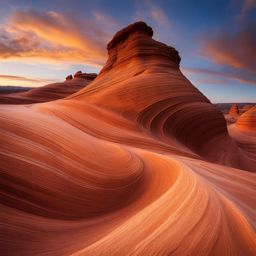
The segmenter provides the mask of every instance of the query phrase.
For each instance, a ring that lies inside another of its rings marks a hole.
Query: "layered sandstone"
[[[246,130],[250,130],[256,132],[256,106],[252,107],[239,117],[236,123],[236,125],[239,129]]]
[[[179,142],[197,154],[213,162],[222,163],[238,167],[243,164],[250,169],[251,163],[247,157],[237,157],[239,149],[229,136],[227,130],[225,120],[223,116],[198,89],[194,87],[191,83],[182,73],[179,68],[180,58],[178,51],[172,47],[152,39],[153,30],[143,22],[137,22],[118,32],[110,42],[107,47],[109,56],[107,61],[96,80],[87,87],[74,95],[76,100],[87,101],[119,114],[132,121],[137,123],[148,132],[164,141],[171,143]]]
[[[111,255],[256,255],[255,227],[256,181],[255,177],[256,155],[255,134],[243,137],[243,141],[233,140],[229,135],[223,115],[213,106],[207,98],[186,79],[179,69],[180,57],[175,49],[152,39],[152,29],[142,22],[131,25],[120,31],[108,45],[109,57],[99,76],[83,89],[64,99],[39,104],[12,106],[2,105],[0,109],[0,158],[1,166],[0,189],[1,204],[0,219],[4,224],[1,228],[0,248],[3,255],[31,256],[36,255]]]

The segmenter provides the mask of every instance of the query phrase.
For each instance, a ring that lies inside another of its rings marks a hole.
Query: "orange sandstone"
[[[64,99],[29,105],[1,105],[0,112],[0,153],[1,169],[0,188],[1,205],[0,218],[2,222],[0,243],[2,255],[150,255],[256,255],[255,229],[256,181],[255,177],[256,151],[255,137],[244,137],[242,142],[230,137],[223,116],[198,89],[193,86],[179,70],[180,57],[175,49],[152,39],[153,31],[143,21],[131,25],[117,33],[108,45],[109,57],[99,76],[84,88]],[[249,142],[250,150],[245,149]]]

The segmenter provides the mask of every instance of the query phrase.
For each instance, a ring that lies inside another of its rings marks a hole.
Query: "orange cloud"
[[[206,84],[224,84],[228,82],[228,79],[224,76],[218,72],[213,71],[209,69],[197,68],[181,68],[181,71],[194,82],[197,84],[197,83]]]
[[[0,74],[0,79],[9,79],[21,81],[37,82],[42,82],[42,79],[26,78],[27,77],[18,76],[8,75],[4,75]],[[43,81],[45,81],[44,79]]]
[[[254,24],[250,24],[245,26],[240,30],[235,33],[225,31],[219,34],[214,37],[210,38],[203,42],[202,47],[202,55],[210,59],[217,64],[224,70],[231,74],[235,77],[240,77],[241,81],[245,81],[255,83],[256,71],[256,61],[255,63],[256,55],[256,23]]]
[[[95,20],[84,20],[73,19],[60,13],[52,12],[41,13],[36,11],[31,10],[29,11],[15,11],[4,27],[0,28],[0,58],[42,58],[58,60],[74,61],[82,63],[86,63],[92,65],[99,66],[104,63],[106,56],[105,46],[107,42],[111,37],[109,30],[108,24],[101,22],[102,18],[106,21],[106,16],[98,14],[95,18]]]
[[[251,77],[248,73],[240,72],[234,72],[234,70],[228,69],[230,70],[225,69],[221,71],[217,71],[209,69],[201,68],[182,68],[182,70],[185,74],[190,75],[196,75],[196,80],[201,83],[210,84],[222,84],[233,81],[237,81],[244,84],[256,85],[256,79],[255,77]]]
[[[236,34],[231,34],[227,32],[219,35],[215,38],[211,38],[203,44],[203,54],[208,57],[209,57],[215,62],[219,64],[223,64],[237,68],[243,68],[251,70],[256,70],[256,64],[255,60],[256,56],[256,24],[251,24],[246,27],[241,31]]]

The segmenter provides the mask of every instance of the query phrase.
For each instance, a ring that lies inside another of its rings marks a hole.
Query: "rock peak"
[[[237,104],[233,104],[230,109],[229,114],[229,115],[234,116],[238,115],[239,113],[239,109]]]
[[[175,69],[179,68],[180,61],[181,59],[177,50],[174,48],[163,43],[157,41],[152,38],[153,34],[153,29],[144,22],[143,21],[139,21],[129,25],[116,33],[113,38],[108,44],[107,48],[108,52],[108,59],[105,65],[100,72],[100,76],[104,73],[114,69],[118,67],[121,68],[121,67],[125,68],[128,63],[133,63],[138,69],[142,69],[137,64],[143,65],[144,70],[147,69],[153,69],[160,66],[162,67],[164,65]]]
[[[107,48],[108,50],[115,46],[122,41],[126,40],[129,36],[131,34],[138,31],[148,35],[151,37],[153,36],[153,29],[144,22],[143,21],[139,21],[132,24],[131,24],[117,32],[111,41],[108,43]]]

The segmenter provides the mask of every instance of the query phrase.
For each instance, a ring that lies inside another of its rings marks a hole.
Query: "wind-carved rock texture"
[[[256,134],[256,106],[255,106],[253,107],[252,107],[239,117],[236,123],[236,125],[239,129],[246,130],[250,130],[255,132]]]
[[[152,29],[142,22],[138,22],[118,32],[108,45],[108,49],[109,57],[97,80],[84,90],[79,91],[76,95],[76,99],[84,98],[85,95],[87,100],[112,111],[116,112],[138,124],[153,135],[158,137],[164,141],[174,142],[178,141],[197,154],[211,161],[218,163],[224,163],[238,168],[242,166],[250,169],[251,161],[245,156],[236,155],[240,150],[229,136],[227,130],[225,120],[223,116],[198,89],[195,88],[179,69],[180,57],[178,53],[174,48],[153,40],[151,37],[153,33]]]
[[[256,255],[255,229],[256,180],[254,176],[256,149],[252,139],[242,146],[229,136],[223,115],[184,76],[179,69],[180,57],[175,49],[152,39],[153,31],[144,22],[137,22],[118,32],[108,46],[109,57],[99,76],[86,87],[62,100],[26,106],[1,106],[0,112],[1,146],[1,220],[5,223],[2,228],[1,251],[6,255]]]

